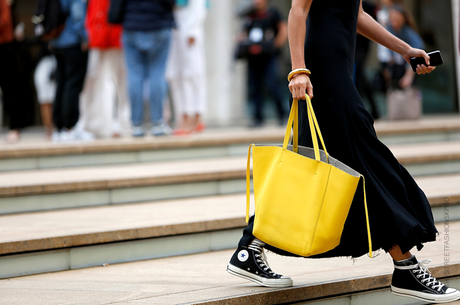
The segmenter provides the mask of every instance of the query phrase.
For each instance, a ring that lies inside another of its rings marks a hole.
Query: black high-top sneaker
[[[257,283],[267,287],[289,287],[293,285],[293,282],[291,278],[274,273],[270,268],[263,250],[264,243],[258,239],[254,239],[248,247],[239,247],[233,255],[227,267],[227,271],[231,274]]]
[[[393,275],[391,287],[391,292],[397,295],[416,298],[427,302],[436,303],[445,303],[454,301],[460,299],[460,292],[455,289],[447,287],[431,275],[431,273],[425,265],[432,260],[422,260],[419,263],[414,255],[410,258],[399,262],[394,261],[394,265],[395,269]]]

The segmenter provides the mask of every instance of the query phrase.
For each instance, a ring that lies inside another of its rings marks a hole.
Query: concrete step
[[[245,190],[245,158],[226,158],[218,159],[123,165],[115,165],[108,167],[102,167],[62,169],[0,173],[0,214],[46,210],[65,208],[138,202],[142,201],[238,193]]]
[[[273,128],[247,130],[243,129],[217,131],[201,134],[186,136],[152,138],[154,137],[136,138],[110,139],[88,142],[59,143],[45,142],[20,143],[14,146],[6,146],[0,147],[0,171],[22,170],[104,165],[137,163],[218,157],[239,156],[246,154],[248,145],[255,142],[260,143],[279,143],[284,137],[284,128],[277,128]]]
[[[223,196],[112,206],[9,215],[0,216],[0,278],[101,265],[105,263],[114,263],[227,249],[233,247],[237,242],[245,225],[245,201],[242,195]]]
[[[452,116],[442,116],[424,117],[418,120],[400,121],[384,121],[382,120],[375,122],[374,126],[378,136],[382,141],[388,145],[396,144],[419,143],[446,141],[455,141],[460,139],[459,129],[460,125],[458,114]]]
[[[289,258],[267,253],[268,259],[273,271],[293,277],[294,286],[290,288],[266,288],[230,275],[224,271],[234,249],[229,250],[119,264],[113,264],[102,266],[0,280],[1,303],[5,305],[16,304],[92,304],[206,304],[210,305],[235,304],[338,304],[357,305],[362,304],[383,305],[424,304],[417,300],[395,296],[388,292],[393,268],[391,258],[383,252],[373,259],[364,256],[354,260],[347,258],[315,259]],[[416,253],[418,260],[429,259],[433,260],[428,266],[433,275],[453,287],[460,288],[460,239],[451,237],[448,250],[445,248],[444,237],[448,234],[453,237],[460,234],[460,222],[450,222],[450,231],[445,231],[443,224],[438,225],[441,235],[436,242],[426,244],[422,251]]]
[[[220,250],[235,247],[245,223],[245,195],[233,195],[188,199],[99,207],[0,216],[0,279],[23,275],[78,268],[146,259]],[[435,221],[440,224],[439,231],[448,224],[460,219],[460,205],[442,201],[432,204]],[[455,236],[455,230],[451,228],[450,235]],[[438,190],[434,188],[430,191],[434,193]]]
[[[215,130],[202,134],[181,137],[159,138],[146,137],[139,139],[135,138],[102,140],[88,143],[55,143],[40,141],[24,141],[15,145],[5,145],[0,148],[0,171],[5,171],[100,165],[119,164],[200,158],[239,156],[246,154],[248,143],[280,143],[284,135],[284,127],[270,127],[262,129],[240,129]],[[398,121],[394,122],[382,121],[375,122],[375,128],[382,141],[389,145],[427,142],[452,141],[460,140],[460,116],[444,116],[442,117],[428,117],[415,121]]]
[[[54,209],[137,202],[155,200],[238,193],[245,191],[246,157],[226,157],[195,160],[129,164],[97,167],[87,167],[22,171],[0,173],[0,214],[47,210]],[[460,173],[460,142],[446,142],[434,144],[413,144],[394,147],[394,153],[403,165],[415,176],[453,173],[453,180],[446,182],[448,186],[459,182],[457,174]]]
[[[460,173],[460,142],[456,141],[449,142],[444,142],[422,143],[398,145],[391,145],[389,147],[393,153],[400,162],[414,176],[434,175],[439,174]]]

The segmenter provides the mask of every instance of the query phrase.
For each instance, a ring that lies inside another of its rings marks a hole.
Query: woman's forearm
[[[423,57],[425,60],[425,64],[418,65],[416,69],[417,74],[423,74],[430,73],[436,68],[429,65],[430,58],[424,50],[414,48],[389,32],[370,16],[364,12],[361,4],[359,12],[357,26],[357,31],[364,36],[374,41],[403,56],[407,63],[410,63],[410,58],[415,57]]]
[[[357,31],[362,35],[386,47],[391,50],[400,54],[405,58],[411,47],[407,43],[401,40],[389,32],[369,15],[360,9],[358,18]]]
[[[293,0],[291,9],[289,13],[288,22],[288,35],[291,58],[292,65],[292,69],[305,68],[304,49],[305,38],[306,32],[306,21],[311,4],[313,0]]]

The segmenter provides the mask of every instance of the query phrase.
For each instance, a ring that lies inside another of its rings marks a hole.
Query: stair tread
[[[92,142],[56,143],[47,141],[39,142],[29,142],[23,141],[13,146],[7,145],[0,147],[0,158],[20,158],[36,156],[71,155],[89,153],[118,152],[124,152],[140,150],[162,149],[211,146],[237,144],[256,142],[266,142],[281,141],[284,135],[285,127],[271,127],[260,129],[253,129],[249,130],[244,128],[222,129],[215,130],[201,134],[179,137],[157,138],[150,137],[138,138],[108,139],[102,139]],[[444,131],[451,131],[460,130],[460,117],[456,115],[450,116],[424,117],[419,120],[403,121],[379,121],[375,122],[375,128],[378,136],[408,133],[426,133]]]
[[[246,168],[246,157],[225,157],[194,160],[160,162],[152,163],[140,163],[105,166],[33,170],[0,173],[0,196],[4,197],[8,196],[44,193],[101,189],[119,187],[127,187],[147,185],[196,181],[239,178],[244,177]],[[444,142],[440,143],[418,144],[391,146],[390,148],[402,164],[442,161],[460,160],[460,142]]]
[[[374,126],[376,131],[379,136],[384,135],[392,134],[413,133],[421,133],[441,131],[457,130],[460,126],[459,116],[457,115],[447,116],[436,116],[432,117],[428,116],[423,117],[417,120],[410,120],[394,121],[380,120],[375,122]]]
[[[266,142],[281,141],[284,136],[285,128],[277,127],[268,127],[270,128],[248,130],[244,129],[217,130],[207,133],[184,136],[167,137],[157,138],[152,137],[134,138],[110,139],[100,139],[90,142],[70,142],[66,143],[40,142],[31,143],[23,142],[14,146],[4,146],[0,147],[0,158],[16,158],[36,156],[71,155],[89,153],[120,152],[125,152],[141,150],[188,148],[207,146],[216,146],[257,142]]]
[[[436,161],[438,160],[443,161],[455,159],[459,159],[460,155],[460,141],[452,141],[450,142],[442,142],[422,143],[402,145],[390,145],[389,148],[398,159],[402,163],[412,163],[419,162]]]
[[[190,177],[205,179],[230,179],[237,173],[239,177],[245,169],[246,157],[230,157],[213,159],[182,161],[176,161],[152,163],[141,163],[109,166],[37,170],[10,172],[0,173],[0,196],[18,195],[22,194],[59,191],[100,189],[102,188],[125,187],[144,185],[185,182],[190,180]]]
[[[70,247],[126,240],[202,232],[241,227],[245,225],[244,215],[245,211],[245,195],[228,195],[226,196],[210,197],[142,203],[87,208],[7,215],[0,216],[0,254],[13,253]]]
[[[200,232],[214,230],[240,227],[244,226],[245,208],[246,201],[245,194],[236,194],[172,200],[94,207],[8,215],[0,216],[0,254],[59,248],[134,239]],[[448,202],[454,206],[460,199],[460,174],[452,175],[421,177],[416,178],[417,183],[425,192],[432,206],[444,205]]]
[[[2,301],[6,304],[87,304],[94,304],[95,299],[100,303],[183,304],[274,304],[303,301],[309,299],[329,297],[389,287],[393,268],[390,257],[383,252],[372,260],[365,256],[352,261],[348,258],[314,259],[289,258],[267,253],[270,264],[274,271],[292,277],[294,281],[294,287],[284,289],[264,288],[225,273],[225,267],[234,250],[226,250],[183,256],[110,265],[106,267],[96,267],[13,278],[0,281],[0,291],[2,291]],[[416,254],[419,260],[431,258],[433,260],[428,266],[435,277],[444,277],[446,269],[451,276],[460,276],[460,239],[450,239],[448,264],[445,266],[445,256],[444,239],[440,237],[436,242],[427,243],[422,251]],[[449,234],[454,237],[460,235],[460,222],[450,222]],[[444,234],[443,224],[439,224],[438,229]]]

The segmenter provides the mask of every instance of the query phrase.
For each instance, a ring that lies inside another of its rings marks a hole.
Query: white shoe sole
[[[231,274],[247,280],[249,280],[266,287],[278,288],[291,287],[293,283],[292,279],[287,277],[278,279],[269,279],[259,276],[253,274],[235,266],[229,263],[227,266],[227,272]]]
[[[460,299],[460,292],[457,290],[456,292],[448,294],[436,295],[431,294],[427,293],[419,292],[411,290],[399,288],[392,286],[391,287],[391,292],[394,294],[399,296],[410,297],[414,298],[428,302],[435,303],[446,303],[455,301]]]

